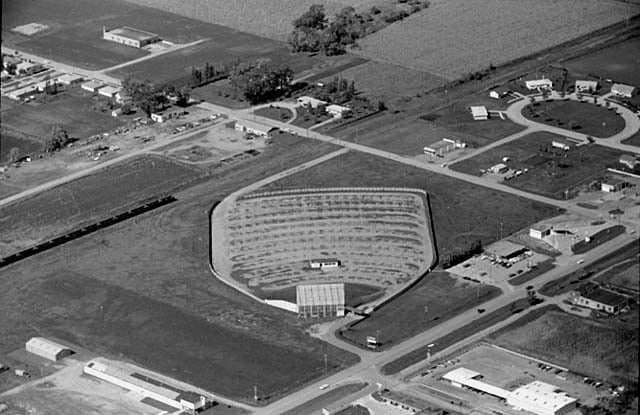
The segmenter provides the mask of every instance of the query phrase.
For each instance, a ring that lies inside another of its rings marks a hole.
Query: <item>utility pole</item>
[[[327,359],[327,355],[325,352],[324,357],[324,372],[327,372],[328,368]]]
[[[504,239],[503,238],[503,223],[504,222],[500,221],[500,240]]]
[[[254,385],[254,401],[258,402],[258,394],[257,385]]]

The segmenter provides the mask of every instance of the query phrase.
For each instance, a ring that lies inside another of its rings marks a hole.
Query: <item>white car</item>
[[[329,386],[329,384],[322,384],[319,388],[320,390],[324,390],[328,388]]]

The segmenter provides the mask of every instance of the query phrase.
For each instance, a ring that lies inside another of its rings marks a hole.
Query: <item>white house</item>
[[[153,113],[151,115],[151,119],[156,122],[158,123],[162,123],[167,121],[171,119],[173,119],[185,114],[185,111],[181,110],[179,111],[169,111],[165,112]]]
[[[334,104],[333,104],[326,107],[327,112],[334,118],[341,118],[351,112],[351,108]]]
[[[550,89],[554,86],[551,80],[545,78],[541,78],[543,79],[529,80],[525,81],[525,85],[527,89],[532,90],[546,89]]]
[[[500,99],[508,95],[511,91],[505,88],[500,87],[502,88],[497,88],[490,91],[488,96],[494,99]]]
[[[552,147],[561,149],[565,151],[567,151],[571,149],[570,144],[568,141],[562,140],[553,140],[552,143]]]
[[[302,96],[297,99],[297,101],[300,105],[316,109],[319,105],[326,105],[327,103],[326,101],[320,100],[313,97],[307,96]]]
[[[611,88],[611,92],[614,94],[622,97],[631,98],[633,94],[633,92],[635,88],[632,86],[627,85],[623,84],[613,84]]]
[[[471,106],[470,109],[472,115],[474,120],[487,120],[489,116],[486,107],[482,106]]]
[[[245,120],[235,122],[235,130],[244,132],[258,136],[265,137],[270,137],[278,128],[263,124],[251,121]]]
[[[575,85],[575,91],[578,92],[595,92],[597,88],[599,82],[595,81],[583,80],[576,80]]]

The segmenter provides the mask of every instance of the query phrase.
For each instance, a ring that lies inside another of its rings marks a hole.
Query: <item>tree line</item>
[[[483,248],[481,240],[478,239],[468,245],[467,249],[461,250],[459,249],[451,253],[444,255],[441,262],[443,268],[449,268],[463,262],[468,259],[474,256],[483,252]]]

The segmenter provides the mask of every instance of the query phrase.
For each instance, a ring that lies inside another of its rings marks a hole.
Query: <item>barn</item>
[[[157,34],[124,26],[107,31],[103,26],[103,39],[121,44],[138,48],[142,48],[150,44],[157,42],[161,40]]]
[[[25,347],[27,351],[34,354],[52,361],[57,361],[72,354],[72,350],[65,346],[42,337],[33,337],[27,342]]]
[[[300,285],[296,287],[296,294],[299,317],[303,318],[316,317],[324,318],[329,317],[337,317],[344,316],[345,308],[345,292],[343,283],[337,283],[335,284],[322,284]]]

